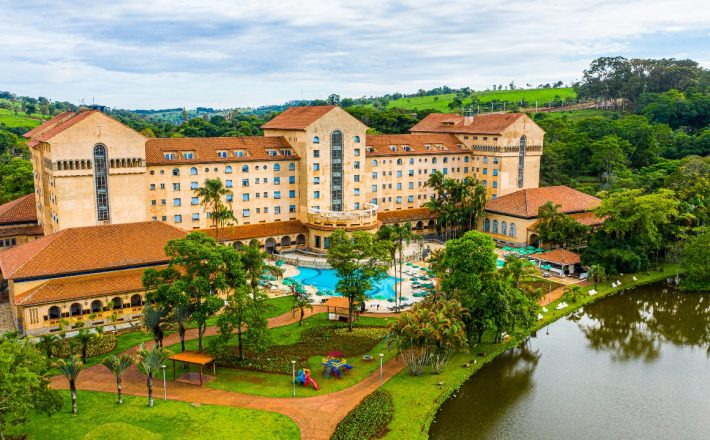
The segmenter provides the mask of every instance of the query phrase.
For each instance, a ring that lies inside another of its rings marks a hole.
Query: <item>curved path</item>
[[[195,403],[231,406],[278,412],[292,418],[299,427],[302,439],[329,439],[340,421],[365,397],[379,387],[379,372],[377,371],[351,387],[335,392],[311,397],[291,398],[266,397],[202,387],[174,381],[169,382],[167,395],[168,399]],[[89,390],[116,393],[115,379],[107,369],[101,365],[95,365],[82,371],[77,380],[77,387],[81,390]],[[133,366],[123,375],[123,392],[128,395],[147,396],[145,377]],[[383,373],[383,381],[387,381],[404,367],[398,356],[384,364]],[[270,328],[287,325],[298,321],[290,312],[267,320]],[[64,376],[54,376],[52,380],[52,388],[67,389],[68,384]],[[170,345],[181,342],[177,334],[172,334],[164,338],[164,345]],[[318,305],[307,311],[306,316],[326,312],[325,306]],[[395,314],[364,313],[360,316],[381,317],[394,317],[399,315]],[[161,397],[162,388],[157,379],[153,393],[156,400]],[[197,338],[197,331],[193,329],[187,332],[186,340]],[[208,327],[205,336],[217,334],[217,327]],[[125,351],[132,352],[137,351],[137,346]]]

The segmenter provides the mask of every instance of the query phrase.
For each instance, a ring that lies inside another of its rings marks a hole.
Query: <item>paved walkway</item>
[[[380,386],[378,371],[351,387],[333,393],[301,398],[284,398],[266,397],[201,387],[174,381],[169,381],[167,399],[189,402],[247,408],[276,412],[289,416],[300,427],[302,439],[325,440],[329,439],[340,421],[368,395]],[[109,371],[101,365],[95,365],[82,371],[77,381],[77,387],[81,390],[89,390],[116,393],[115,380]],[[132,366],[123,377],[123,392],[128,395],[147,396],[145,378],[138,370],[136,366]],[[398,356],[384,364],[383,373],[383,381],[387,381],[404,367]],[[269,327],[278,327],[297,322],[298,318],[288,313],[267,320]],[[56,376],[52,378],[52,388],[67,389],[69,384],[64,377]],[[165,337],[163,341],[165,347],[180,342],[179,335],[172,334]],[[317,305],[311,310],[307,310],[307,316],[326,311],[326,306]],[[156,380],[153,397],[161,399],[162,385]],[[360,316],[385,317],[393,317],[399,314],[365,313]],[[191,328],[186,335],[186,340],[197,339],[197,330]],[[217,334],[217,327],[209,327],[206,331],[205,336]],[[138,347],[133,347],[125,352],[131,353],[136,351]]]
[[[564,285],[556,288],[551,291],[543,296],[538,302],[540,306],[546,306],[555,301],[559,300],[565,293],[565,289],[570,285]],[[581,281],[577,280],[577,282],[569,284],[579,285],[581,287],[586,287],[592,284],[588,281]]]

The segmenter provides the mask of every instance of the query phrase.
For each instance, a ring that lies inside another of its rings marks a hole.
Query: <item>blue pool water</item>
[[[335,269],[318,269],[298,266],[299,274],[291,278],[297,280],[306,285],[313,286],[320,290],[324,289],[334,294],[338,279]],[[370,298],[381,299],[394,298],[395,294],[394,287],[396,280],[393,276],[389,276],[376,282],[372,290],[367,293]]]

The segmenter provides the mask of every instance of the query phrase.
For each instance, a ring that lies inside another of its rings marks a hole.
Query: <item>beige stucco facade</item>
[[[521,247],[533,244],[530,240],[530,234],[528,228],[538,220],[535,218],[529,219],[519,218],[507,215],[489,212],[485,212],[479,221],[478,230],[485,232],[493,238],[498,244],[503,246],[507,245],[513,247]]]

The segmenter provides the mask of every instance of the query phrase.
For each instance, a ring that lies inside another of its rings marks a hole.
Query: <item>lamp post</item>
[[[292,374],[293,392],[293,397],[297,396],[296,395],[296,391],[295,372],[295,365],[296,361],[294,360],[291,361],[292,365]]]
[[[380,385],[382,385],[383,381],[383,353],[379,353],[380,363]]]
[[[166,380],[166,365],[163,365],[161,366],[163,378],[164,392],[164,400],[166,403],[167,399]]]

